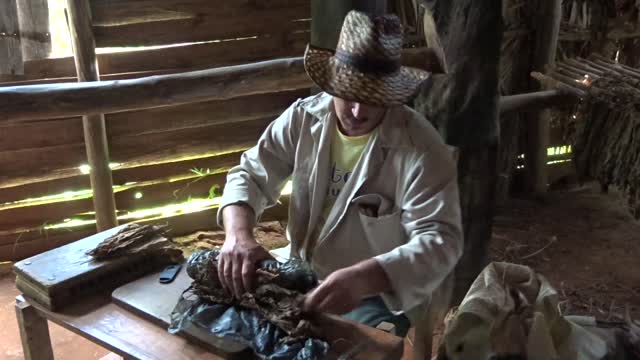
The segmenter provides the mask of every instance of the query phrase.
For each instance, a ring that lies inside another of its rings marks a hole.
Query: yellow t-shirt
[[[359,160],[373,132],[364,135],[352,137],[344,135],[336,126],[332,139],[330,154],[330,160],[329,183],[328,190],[324,205],[322,214],[316,229],[316,235],[319,235],[338,196],[351,175]]]

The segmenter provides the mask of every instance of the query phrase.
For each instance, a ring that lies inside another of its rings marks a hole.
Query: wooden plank
[[[145,182],[164,178],[168,179],[181,177],[191,174],[193,169],[215,173],[226,172],[231,167],[239,163],[241,151],[227,154],[174,162],[157,163],[133,168],[116,168],[113,172],[114,185],[122,185],[133,182]],[[20,186],[5,188],[0,188],[0,204],[26,199],[31,199],[59,193],[89,189],[90,185],[88,174],[70,177],[40,182],[33,182]]]
[[[72,242],[95,233],[95,225],[88,225],[72,228],[67,228],[43,230],[39,228],[13,234],[0,234],[0,242],[8,245],[0,245],[0,261],[17,261]],[[144,219],[135,222],[142,223],[158,223],[167,224],[171,230],[171,235],[178,236],[189,234],[201,230],[208,230],[217,229],[216,219],[217,207],[196,212],[161,218]],[[286,219],[288,212],[288,197],[283,197],[280,204],[266,210],[260,221],[273,221]],[[121,223],[128,223],[124,219]]]
[[[134,23],[151,22],[202,17],[217,17],[240,16],[244,14],[272,9],[281,9],[287,7],[309,7],[309,2],[304,0],[271,0],[258,2],[247,0],[240,0],[236,1],[226,0],[217,1],[214,7],[208,0],[92,0],[91,1],[92,23],[96,26],[114,26]]]
[[[111,160],[128,168],[169,161],[175,161],[245,150],[253,145],[274,117],[269,117],[236,124],[215,125],[169,132],[150,134],[143,136],[125,136],[112,139],[110,143],[112,149]],[[34,176],[34,172],[41,172],[41,180],[80,175],[79,165],[86,164],[82,143],[44,148],[20,150],[0,153],[0,168],[4,169],[0,176],[0,187],[8,187],[22,184]]]
[[[197,174],[187,174],[190,178],[181,181],[165,182],[168,180],[153,179],[147,182],[136,185],[129,185],[131,188],[116,196],[118,210],[123,210],[144,207],[150,207],[186,199],[188,197],[207,197],[212,186],[216,185],[221,188],[224,183],[224,176],[215,175],[211,177],[203,177],[207,180],[196,181]],[[80,213],[91,211],[91,199],[85,198],[71,201],[37,204],[39,205],[18,207],[11,205],[0,211],[0,228],[9,228],[38,226],[48,223],[56,223]],[[254,138],[248,141],[255,144],[255,140],[270,121],[268,120],[259,126]],[[214,137],[209,133],[203,133],[202,138],[205,148],[212,147],[207,143]],[[132,201],[134,194],[139,191],[143,191],[144,200]],[[169,145],[177,147],[192,140],[190,136],[190,140],[180,140],[174,138],[175,145]],[[161,149],[168,141],[150,140],[149,142],[158,144],[157,149]],[[162,133],[163,138],[173,138],[176,133]],[[138,146],[139,139],[134,139],[134,146]],[[231,158],[233,162],[238,158],[236,153]],[[180,194],[179,189],[188,189]],[[142,141],[143,147],[147,142]],[[127,179],[128,183],[132,179]]]
[[[56,119],[10,124],[6,124],[0,125],[0,152],[34,148],[56,146],[83,142],[83,136],[82,121],[80,117],[70,118]]]
[[[111,79],[107,75],[143,72],[148,71],[172,70],[174,72],[233,65],[276,58],[302,55],[309,38],[309,32],[288,33],[286,37],[280,36],[263,36],[254,38],[175,46],[163,48],[101,54],[97,55],[101,76],[105,80]],[[32,79],[59,78],[68,78],[76,76],[72,57],[28,61],[25,64],[25,80]]]
[[[241,64],[279,58],[303,55],[309,36],[308,32],[293,33],[259,36],[261,37],[206,43],[176,46],[165,48],[107,54],[99,56],[100,69],[105,73],[112,74],[156,70],[210,68]]]
[[[17,0],[17,5],[23,61],[38,59],[44,59],[48,57],[51,51],[52,42],[51,41],[51,35],[49,32],[49,19],[48,0]]]
[[[109,114],[105,116],[108,138],[126,135],[130,136],[210,125],[245,121],[270,116],[276,117],[297,99],[308,95],[307,89],[268,94],[262,94],[221,101],[202,102],[147,110]],[[69,144],[78,144],[84,142],[80,118],[64,118],[20,123],[0,125],[0,151],[28,149]]]
[[[192,173],[189,178],[176,181],[168,181],[168,179],[158,179],[134,185],[122,191],[115,191],[114,195],[118,214],[124,215],[130,212],[184,202],[190,199],[203,198],[221,195],[226,182],[226,173],[222,173],[205,176],[199,176]],[[0,208],[0,229],[30,228],[61,223],[66,219],[79,218],[92,218],[94,209],[91,196],[72,199],[61,199],[55,202],[50,202],[18,207],[7,206]],[[4,245],[1,241],[0,245]]]
[[[3,0],[0,4],[0,75],[18,75],[23,74],[24,70],[23,65],[19,26],[16,0]]]
[[[107,115],[107,130],[109,138],[113,139],[119,136],[133,136],[186,129],[213,125],[237,123],[269,117],[276,118],[295,101],[300,98],[306,97],[309,93],[307,89],[302,89],[277,93],[261,94],[220,101],[201,102],[189,104],[130,112],[124,112]]]
[[[258,10],[240,10],[226,11],[223,6],[218,14],[186,14],[185,18],[162,21],[132,23],[116,26],[93,26],[97,47],[119,47],[160,45],[219,40],[244,38],[268,34],[290,33],[300,30],[309,30],[309,22],[300,22],[294,20],[310,19],[310,2],[300,2],[295,4]],[[208,5],[204,6],[209,9],[218,8]]]
[[[274,119],[274,116],[240,123],[208,126],[146,135],[142,138],[135,136],[124,136],[112,140],[111,144],[113,148],[113,161],[125,164],[129,167],[139,166],[154,161],[170,158],[182,157],[184,159],[244,150],[254,145],[259,137]]]
[[[225,100],[237,97],[298,89],[309,87],[311,82],[305,72],[302,58],[283,59],[176,74],[152,76],[144,78],[118,81],[98,81],[86,83],[76,83],[11,87],[0,88],[0,122],[54,118],[128,111],[203,101]]]
[[[15,308],[16,314],[16,318],[18,323],[23,350],[25,360],[54,360],[47,320],[32,306],[20,295],[16,300]]]
[[[222,173],[201,177],[195,177],[178,181],[166,182],[148,186],[135,187],[116,193],[116,200],[119,211],[132,211],[159,206],[187,201],[191,198],[206,198],[210,196],[221,196],[226,182],[227,173]],[[141,198],[136,197],[137,193],[142,194]]]

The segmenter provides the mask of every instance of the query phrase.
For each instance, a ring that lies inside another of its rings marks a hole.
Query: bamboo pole
[[[582,70],[598,76],[601,76],[606,72],[602,70],[595,67],[593,67],[586,63],[575,59],[567,59],[564,63],[571,66]]]
[[[531,116],[527,124],[528,136],[528,141],[526,153],[528,189],[534,193],[545,193],[547,188],[547,149],[549,142],[549,130],[550,114],[548,110],[543,110]],[[532,67],[533,71],[543,72],[546,68],[554,63],[558,40],[561,18],[561,0],[537,0],[536,18],[537,30],[536,30],[534,58]]]
[[[541,107],[550,107],[558,105],[564,105],[574,103],[579,98],[569,91],[558,89],[553,90],[549,90],[529,93],[505,96],[501,96],[499,100],[499,110],[501,116],[508,113],[516,111],[524,111],[538,109]]]
[[[637,80],[638,79],[640,79],[640,72],[639,72],[635,69],[625,66],[617,66],[612,64],[608,66],[612,69],[608,71],[617,73],[622,76],[628,76],[632,77]],[[595,60],[595,63],[604,66],[604,62],[600,60]]]
[[[118,225],[116,214],[116,210],[111,170],[109,166],[109,156],[104,115],[100,113],[83,115],[83,123],[84,137],[88,161],[90,168],[90,180],[93,193],[93,202],[96,215],[97,231],[103,231]],[[95,43],[91,26],[91,14],[88,0],[68,0],[67,4],[70,26],[70,30],[78,79],[82,82],[91,81],[99,81],[99,76],[95,50]]]
[[[554,75],[556,74],[560,74],[571,77],[572,78],[577,80],[581,80],[584,79],[584,72],[564,64],[558,64],[555,71],[554,70]]]
[[[570,84],[566,83],[561,80],[555,78],[538,72],[532,72],[531,77],[538,81],[542,86],[549,88],[554,88],[571,94],[577,97],[584,97],[588,96],[587,91],[582,88],[578,88],[578,84]]]

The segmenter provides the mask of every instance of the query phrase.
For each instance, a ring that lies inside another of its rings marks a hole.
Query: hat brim
[[[374,74],[361,72],[349,65],[341,63],[334,57],[333,51],[319,48],[309,45],[305,51],[304,62],[305,70],[314,83],[324,91],[332,95],[343,99],[376,106],[395,106],[407,103],[413,96],[422,82],[429,78],[430,73],[423,70],[403,66],[396,72],[389,74]]]

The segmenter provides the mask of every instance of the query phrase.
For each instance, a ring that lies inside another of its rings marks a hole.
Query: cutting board
[[[167,329],[170,322],[170,315],[184,290],[188,288],[192,280],[186,272],[186,266],[183,265],[175,280],[167,284],[159,283],[160,272],[155,272],[118,288],[112,292],[112,298],[115,303]],[[251,352],[245,346],[229,340],[215,337],[198,327],[191,326],[182,331],[180,335],[200,344],[212,352],[225,358],[247,358]]]

